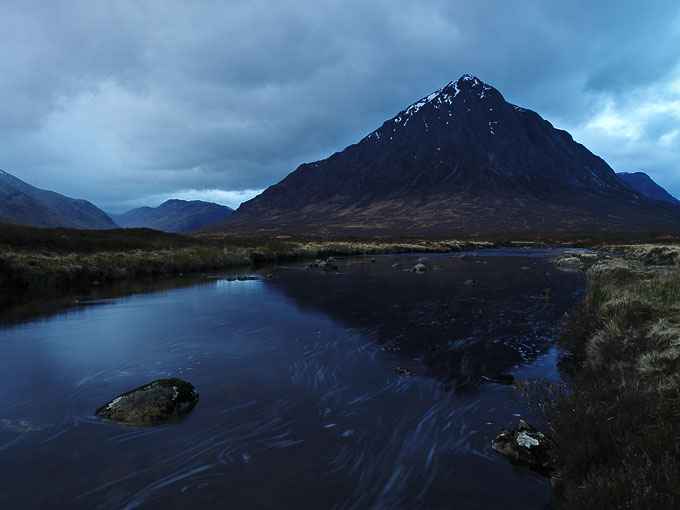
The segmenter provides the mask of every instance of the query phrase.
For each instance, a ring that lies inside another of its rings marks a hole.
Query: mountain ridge
[[[274,234],[441,235],[506,231],[615,230],[680,229],[680,209],[651,201],[625,184],[605,161],[574,140],[568,132],[557,129],[535,112],[506,102],[500,92],[470,74],[463,76],[410,105],[359,141],[323,160],[303,164],[260,195],[242,204],[229,219],[201,230],[197,234],[270,235]]]
[[[665,189],[653,180],[649,175],[644,172],[618,172],[617,176],[622,179],[634,189],[649,198],[669,202],[680,206],[680,201],[673,196]]]
[[[130,210],[120,215],[111,215],[119,225],[126,228],[133,228],[144,227],[167,232],[178,233],[197,229],[229,217],[234,210],[222,205],[198,200],[190,201],[171,199],[156,207],[142,207]]]
[[[87,200],[71,198],[55,192],[34,187],[5,171],[0,170],[0,216],[15,221],[31,226],[44,227],[67,227],[81,229],[111,229],[119,227],[106,213]]]

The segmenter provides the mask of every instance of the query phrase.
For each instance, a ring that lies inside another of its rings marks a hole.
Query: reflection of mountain
[[[185,287],[191,285],[215,285],[215,280],[206,280],[204,276],[195,275],[181,278],[126,280],[111,282],[102,287],[85,287],[76,291],[72,289],[57,288],[49,289],[41,288],[34,292],[28,291],[22,292],[0,293],[0,328],[6,323],[43,318],[65,312],[74,308],[82,308],[104,304],[108,300],[131,295],[151,293]]]
[[[542,259],[519,257],[497,257],[465,260],[450,256],[443,258],[433,258],[426,263],[431,267],[438,264],[444,271],[430,271],[422,276],[390,267],[396,261],[413,265],[414,258],[381,258],[377,264],[345,267],[341,263],[340,274],[325,274],[310,270],[305,274],[285,272],[269,285],[290,298],[303,309],[326,314],[347,327],[359,329],[386,350],[397,351],[402,358],[399,363],[410,366],[414,357],[421,360],[427,374],[449,380],[457,387],[480,384],[481,376],[511,372],[515,366],[534,359],[548,349],[555,328],[563,316],[575,303],[582,287],[581,276],[557,271],[550,262]],[[543,303],[537,296],[547,287],[555,289],[556,296],[550,304]],[[478,281],[479,285],[471,287],[463,285],[468,278]]]

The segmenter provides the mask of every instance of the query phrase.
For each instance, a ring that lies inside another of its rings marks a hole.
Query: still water
[[[256,281],[227,281],[223,275],[208,275],[196,280],[156,283],[146,289],[95,290],[85,295],[5,303],[0,314],[0,508],[185,509],[203,508],[272,509],[414,509],[542,509],[551,498],[550,481],[514,466],[493,452],[489,444],[503,427],[515,427],[520,416],[537,423],[509,386],[488,381],[501,373],[519,378],[556,377],[554,338],[559,322],[583,294],[582,276],[557,270],[549,260],[560,252],[532,250],[488,250],[476,256],[423,255],[429,270],[424,275],[402,271],[416,262],[418,254],[341,259],[339,272],[327,274],[295,265],[253,271]],[[101,421],[92,415],[98,407],[120,393],[162,377],[180,377],[194,384],[200,394],[200,403],[187,417],[158,426],[136,427]],[[553,289],[554,299],[546,303],[539,295],[545,288]],[[409,369],[413,376],[399,374],[394,367]]]

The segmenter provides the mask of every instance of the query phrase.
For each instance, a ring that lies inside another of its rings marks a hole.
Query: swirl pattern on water
[[[231,282],[215,277],[190,286],[119,297],[97,297],[97,306],[89,306],[81,295],[73,308],[59,307],[17,320],[16,314],[2,326],[0,417],[12,426],[0,429],[0,451],[6,466],[0,490],[0,508],[223,508],[451,508],[542,508],[551,494],[547,481],[516,469],[489,449],[492,436],[527,412],[509,387],[489,382],[484,376],[509,372],[517,377],[555,376],[555,326],[583,292],[581,277],[553,270],[547,252],[503,251],[466,258],[448,255],[433,256],[425,263],[443,268],[422,276],[392,268],[392,264],[413,265],[417,256],[384,256],[375,265],[359,259],[342,260],[338,275],[302,270],[300,266],[277,268],[275,280]],[[202,400],[187,418],[154,427],[120,426],[93,418],[92,411],[116,394],[158,377],[185,377],[198,388]],[[546,286],[555,289],[556,299],[548,304],[537,297]],[[479,286],[464,286],[466,279],[478,280]],[[413,376],[392,370],[404,366]]]

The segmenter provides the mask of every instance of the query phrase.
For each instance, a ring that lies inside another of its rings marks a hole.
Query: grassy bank
[[[591,248],[624,243],[667,243],[680,238],[674,234],[599,232],[517,233],[478,236],[474,235],[464,236],[459,239],[411,239],[407,238],[373,239],[354,238],[349,239],[296,238],[289,236],[278,236],[274,238],[197,238],[145,229],[125,229],[89,231],[60,228],[46,229],[0,223],[0,285],[25,288],[55,288],[126,279],[224,269],[243,266],[336,256],[387,253],[430,252],[452,252],[497,247],[536,247],[567,246]]]
[[[448,252],[479,249],[491,247],[493,243],[479,240],[469,241],[443,240],[333,240],[284,238],[280,239],[200,239],[143,229],[123,229],[107,231],[82,231],[67,229],[42,229],[2,224],[0,228],[0,285],[25,288],[49,288],[73,286],[91,283],[205,271],[334,256],[388,253],[433,252]]]
[[[610,508],[651,509],[680,508],[680,490],[678,484],[680,473],[680,267],[677,246],[617,246],[610,250],[626,254],[623,259],[595,257],[583,258],[583,263],[589,279],[588,297],[568,319],[559,338],[559,343],[565,354],[562,363],[564,382],[559,385],[543,383],[530,384],[523,388],[528,399],[545,417],[555,444],[554,460],[558,482],[556,509]]]

